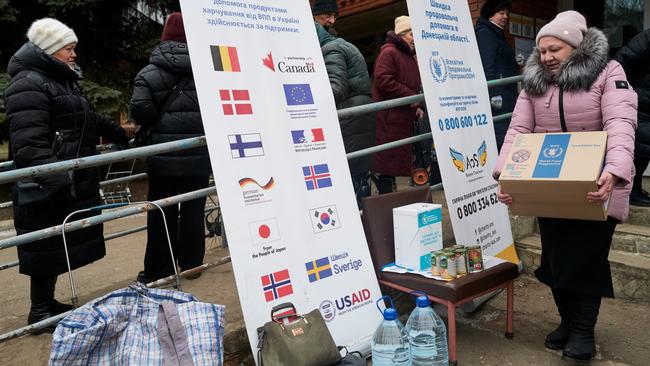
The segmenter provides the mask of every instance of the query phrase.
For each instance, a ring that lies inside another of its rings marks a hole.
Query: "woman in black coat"
[[[185,36],[181,13],[172,13],[163,28],[162,43],[155,47],[150,58],[150,63],[136,75],[130,107],[131,116],[137,124],[150,131],[149,143],[155,144],[204,135],[204,131]],[[149,176],[148,200],[156,200],[208,187],[211,169],[207,146],[193,149],[153,156],[147,159],[147,172]],[[164,210],[175,258],[182,271],[202,265],[205,251],[204,210],[206,197],[180,203],[180,213],[177,205],[167,206]],[[173,274],[174,270],[169,259],[169,249],[160,211],[149,211],[148,216],[147,244],[144,262],[144,271],[139,273],[138,280],[145,283]]]
[[[8,72],[12,79],[5,93],[7,119],[10,125],[11,152],[16,168],[32,167],[96,154],[97,136],[104,136],[114,142],[127,145],[128,140],[123,129],[103,116],[95,113],[77,83],[82,73],[75,63],[77,37],[71,29],[55,19],[45,18],[34,22],[28,32],[28,41],[12,57],[8,65]],[[76,210],[100,204],[97,169],[90,168],[24,179],[13,185],[14,224],[18,235],[60,224],[68,214]],[[31,308],[28,318],[30,324],[71,309],[70,305],[62,304],[53,299],[57,275],[67,272],[66,259],[61,235],[18,246],[19,272],[31,276]],[[66,235],[71,268],[78,268],[104,257],[105,251],[102,225],[95,225]]]
[[[632,190],[630,197],[630,204],[640,206],[650,206],[650,197],[647,192],[643,190],[642,183],[643,174],[647,167],[650,160],[650,63],[647,62],[650,58],[650,28],[633,37],[624,47],[623,46],[613,58],[620,63],[623,67],[630,83],[634,88],[638,96],[638,126],[636,132],[634,159],[636,174],[634,178]]]
[[[511,5],[509,1],[499,0],[491,0],[484,3],[481,9],[481,15],[477,20],[475,28],[476,38],[485,75],[487,80],[491,80],[514,76],[518,74],[518,66],[512,49],[505,38],[504,29],[507,23]],[[513,112],[517,96],[517,88],[516,83],[502,86],[490,88],[489,92],[493,116]],[[497,146],[500,151],[511,119],[494,122],[495,135]]]

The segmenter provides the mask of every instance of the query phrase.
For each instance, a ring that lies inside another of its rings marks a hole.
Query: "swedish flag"
[[[310,282],[314,282],[331,276],[333,275],[330,262],[327,256],[319,259],[305,263],[306,268],[308,276]]]

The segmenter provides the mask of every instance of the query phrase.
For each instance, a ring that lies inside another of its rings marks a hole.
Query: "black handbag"
[[[315,309],[304,315],[297,315],[294,304],[284,303],[271,308],[271,320],[258,329],[258,365],[263,366],[324,366],[337,364],[342,358],[319,310]]]

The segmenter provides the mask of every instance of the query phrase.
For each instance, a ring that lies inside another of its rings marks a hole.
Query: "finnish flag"
[[[232,158],[243,158],[259,156],[263,156],[264,152],[260,133],[251,133],[249,134],[244,134],[228,135]]]

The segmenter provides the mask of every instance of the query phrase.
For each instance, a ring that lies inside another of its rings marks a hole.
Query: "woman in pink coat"
[[[598,191],[589,193],[586,198],[592,202],[603,202],[610,198],[607,221],[595,221],[546,218],[538,218],[542,244],[542,254],[540,266],[535,272],[536,277],[551,288],[561,319],[561,325],[546,337],[545,344],[548,349],[563,350],[563,358],[582,363],[589,363],[595,353],[594,330],[602,297],[614,297],[608,255],[614,228],[628,214],[628,198],[634,173],[633,160],[637,96],[628,83],[621,65],[614,61],[608,61],[608,44],[606,36],[599,29],[587,28],[585,18],[575,11],[567,11],[560,14],[541,29],[536,39],[537,47],[527,62],[524,71],[524,89],[519,96],[500,156],[495,168],[494,177],[498,178],[514,137],[521,133],[571,132],[604,130],[608,132],[607,149],[604,168],[598,182]],[[512,204],[512,197],[505,192],[499,192],[499,200],[506,204]]]

